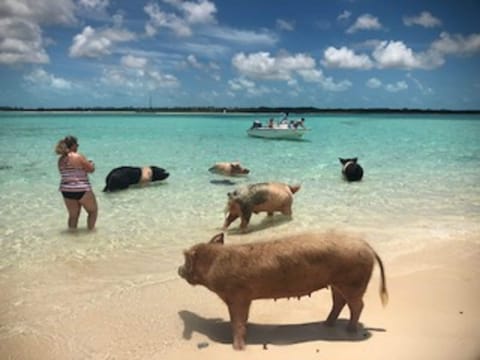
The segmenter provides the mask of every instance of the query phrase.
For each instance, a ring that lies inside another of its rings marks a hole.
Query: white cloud
[[[0,64],[33,63],[49,63],[49,57],[45,49],[46,42],[43,38],[41,25],[68,25],[75,24],[77,21],[74,14],[75,6],[71,0],[2,0],[0,3]]]
[[[254,78],[276,80],[289,80],[292,76],[293,72],[306,69],[311,69],[315,67],[315,60],[310,56],[303,54],[298,54],[293,56],[287,55],[272,57],[269,52],[260,52],[247,55],[243,53],[236,54],[233,58],[232,61],[233,66],[241,73],[247,76]]]
[[[445,31],[440,34],[440,39],[434,41],[431,46],[431,49],[440,53],[441,54],[468,55],[475,53],[480,52],[480,33],[472,34],[466,37],[459,35],[451,35]]]
[[[73,43],[69,50],[69,55],[72,57],[82,57],[97,58],[111,53],[113,48],[116,43],[130,41],[135,38],[134,34],[126,30],[119,28],[108,28],[97,30],[89,26],[88,26],[83,29],[82,33],[76,35],[73,40]]]
[[[2,0],[0,3],[0,13],[2,18],[20,18],[39,25],[68,25],[75,24],[77,21],[74,14],[75,6],[74,2],[71,0]]]
[[[390,92],[396,92],[403,91],[408,89],[408,86],[406,82],[404,81],[399,81],[393,84],[387,84],[385,87],[386,90]]]
[[[187,62],[190,66],[194,68],[199,69],[203,68],[203,66],[197,59],[193,54],[191,54],[187,56]]]
[[[338,49],[334,47],[328,47],[324,53],[324,57],[323,64],[328,67],[342,68],[359,69],[369,69],[374,65],[368,55],[357,55],[351,50],[345,47]]]
[[[377,78],[373,77],[374,78],[370,78],[366,83],[366,86],[370,88],[380,88],[382,86],[382,82]]]
[[[356,21],[353,25],[348,28],[346,32],[350,34],[358,31],[365,30],[377,30],[382,28],[382,26],[377,17],[372,16],[374,15],[368,14],[364,14],[359,17],[358,17]]]
[[[422,67],[421,62],[411,49],[406,47],[404,43],[400,41],[382,41],[374,50],[372,54],[373,58],[377,61],[377,66],[381,68],[404,68],[409,69],[418,67]]]
[[[324,76],[322,71],[316,68],[316,64],[314,59],[308,55],[300,53],[295,55],[283,54],[273,57],[267,52],[260,52],[247,55],[240,53],[234,56],[232,60],[233,66],[244,76],[255,79],[272,80],[281,80],[286,81],[288,85],[295,86],[297,83],[294,76],[298,75],[306,82],[313,82],[318,84],[327,91],[344,91],[352,86],[351,82],[346,80],[335,83],[332,78]]]
[[[126,67],[132,68],[143,69],[147,65],[148,61],[147,59],[143,57],[139,57],[129,54],[121,57],[121,64]]]
[[[344,10],[341,14],[337,16],[337,20],[340,21],[345,21],[349,19],[352,14],[350,11]]]
[[[150,20],[147,22],[145,27],[147,35],[152,36],[156,34],[160,28],[165,28],[169,29],[174,32],[177,36],[186,37],[192,35],[192,31],[186,22],[173,13],[167,13],[161,10],[157,3],[150,3],[145,6],[144,10],[149,16]]]
[[[431,27],[441,26],[442,23],[441,20],[433,16],[430,12],[426,11],[422,11],[420,15],[414,16],[405,16],[403,19],[404,24],[407,26],[419,25],[428,28],[433,28]]]
[[[266,45],[270,46],[275,44],[278,40],[277,36],[267,31],[258,32],[243,30],[239,30],[230,28],[222,27],[212,27],[207,29],[206,35],[215,38],[225,40],[232,42],[250,45]]]
[[[49,62],[49,57],[44,48],[44,42],[42,36],[42,32],[40,28],[37,24],[18,18],[6,18],[0,20],[0,64],[5,64],[9,65],[19,63],[36,63],[40,64]]]
[[[303,79],[305,81],[319,84],[324,90],[336,92],[348,90],[352,85],[351,81],[345,80],[339,82],[335,82],[332,77],[325,77],[322,71],[317,69],[307,69],[303,70],[299,70],[299,74]]]
[[[239,77],[228,81],[229,86],[232,92],[245,92],[249,96],[257,96],[272,92],[267,88],[263,86],[258,87],[255,82],[250,80],[243,77]]]
[[[186,1],[181,3],[180,8],[184,11],[186,21],[191,24],[200,23],[208,23],[215,22],[215,14],[217,10],[215,4],[207,0],[201,0],[197,2]]]
[[[159,89],[165,89],[176,88],[180,85],[178,79],[174,76],[169,74],[165,74],[155,69],[149,68],[139,69],[124,67],[112,67],[104,69],[103,74],[100,81],[105,85],[116,89],[116,91],[138,96],[139,91],[151,91]]]
[[[278,29],[286,31],[294,31],[295,29],[295,22],[293,21],[289,21],[282,19],[277,19],[276,21],[276,25]]]
[[[52,89],[61,90],[71,90],[72,86],[71,82],[48,73],[44,70],[40,68],[34,70],[30,73],[24,76],[24,78],[30,85],[35,86],[44,87]]]
[[[197,2],[185,1],[183,2],[175,0],[166,0],[164,2],[172,6],[178,12],[167,12],[161,9],[157,3],[150,3],[145,6],[144,10],[150,18],[145,25],[146,34],[152,36],[156,34],[159,29],[164,28],[171,30],[178,36],[185,37],[191,36],[193,32],[190,25],[199,24],[216,23],[215,14],[217,10],[215,4],[207,0],[201,0]]]

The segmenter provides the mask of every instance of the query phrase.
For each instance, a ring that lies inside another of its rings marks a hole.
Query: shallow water
[[[292,220],[276,214],[270,221],[264,214],[253,215],[248,235],[238,234],[239,221],[233,223],[226,237],[229,242],[255,241],[290,232],[334,228],[362,233],[386,260],[430,242],[458,240],[480,242],[480,116],[450,115],[304,115],[311,130],[302,141],[281,141],[250,138],[245,132],[255,118],[266,121],[267,115],[150,115],[128,114],[21,114],[1,113],[0,118],[0,252],[0,288],[5,289],[0,304],[0,347],[25,335],[40,343],[53,341],[63,344],[58,353],[77,352],[89,355],[88,339],[72,344],[60,334],[65,330],[60,323],[77,323],[79,312],[104,309],[113,298],[127,294],[134,296],[150,286],[158,286],[167,294],[177,281],[176,268],[182,261],[181,250],[197,242],[209,240],[222,226],[227,192],[243,184],[267,181],[277,181],[301,184],[301,189],[295,196]],[[99,205],[99,215],[96,232],[85,231],[85,214],[81,216],[79,232],[73,233],[66,231],[66,212],[58,188],[59,178],[53,148],[58,140],[69,134],[77,135],[80,145],[79,151],[95,161],[97,171],[90,176]],[[110,194],[102,193],[106,175],[112,168],[124,165],[157,165],[170,172],[170,178],[158,184]],[[208,173],[207,169],[216,161],[239,161],[251,170],[249,177],[233,178],[234,185],[213,184],[211,180],[223,180],[220,176]],[[338,157],[358,157],[365,173],[363,181],[351,184],[342,181]],[[116,309],[118,315],[127,309]]]

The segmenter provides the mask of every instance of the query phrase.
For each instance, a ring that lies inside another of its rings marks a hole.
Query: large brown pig
[[[252,213],[267,212],[270,217],[276,210],[285,215],[291,216],[292,212],[293,194],[300,189],[300,185],[290,185],[282,183],[270,182],[247,185],[227,194],[228,195],[227,210],[228,212],[222,229],[226,230],[231,223],[239,217],[241,218],[240,230],[245,231],[251,218]]]
[[[233,347],[238,350],[245,349],[246,329],[251,301],[257,299],[271,299],[308,296],[314,291],[330,286],[333,300],[333,305],[326,321],[327,325],[333,326],[343,307],[347,304],[350,310],[350,319],[347,330],[356,331],[360,315],[363,308],[363,297],[370,279],[375,261],[379,264],[381,276],[380,295],[384,306],[388,299],[384,270],[381,259],[366,242],[358,238],[334,232],[329,232],[322,234],[301,234],[289,236],[274,241],[235,245],[224,245],[224,233],[214,236],[209,243],[198,244],[185,251],[185,264],[178,269],[179,275],[192,285],[203,285],[218,295],[228,307],[233,335]]]
[[[207,170],[212,173],[228,176],[233,176],[244,175],[249,174],[250,170],[244,167],[238,162],[220,162],[215,164]]]

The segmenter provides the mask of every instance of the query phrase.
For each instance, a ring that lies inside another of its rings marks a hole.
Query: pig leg
[[[238,218],[238,215],[236,215],[229,213],[225,220],[223,227],[224,230],[226,230],[231,223]]]
[[[350,320],[347,329],[350,332],[355,332],[357,331],[358,323],[361,313],[363,309],[364,305],[362,298],[358,298],[353,300],[348,301],[348,306],[350,310]]]
[[[246,333],[246,329],[251,301],[241,301],[235,300],[228,303],[229,314],[231,323],[233,339],[233,348],[236,350],[243,350],[245,347]]]
[[[331,311],[325,323],[329,326],[334,326],[336,320],[344,307],[346,303],[346,301],[343,296],[337,289],[332,286],[331,289],[333,303]]]
[[[241,221],[240,228],[242,232],[245,232],[250,220],[252,213],[251,211],[246,211],[242,214],[241,219]]]
[[[283,206],[281,211],[283,215],[292,216],[292,208],[291,210],[292,205],[292,201],[287,201]]]

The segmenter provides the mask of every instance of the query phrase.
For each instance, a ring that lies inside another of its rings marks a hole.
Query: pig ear
[[[211,239],[209,243],[212,244],[219,244],[223,245],[224,243],[224,234],[223,232],[216,235]]]

